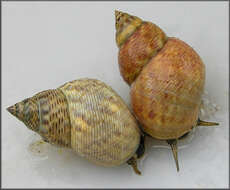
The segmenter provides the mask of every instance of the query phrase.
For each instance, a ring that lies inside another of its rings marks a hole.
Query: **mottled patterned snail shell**
[[[45,141],[55,145],[72,148],[75,151],[81,156],[97,164],[105,166],[114,166],[122,164],[129,160],[136,152],[140,143],[140,131],[137,122],[119,95],[110,87],[98,80],[92,79],[81,79],[69,82],[56,89],[48,90],[39,93],[30,98],[28,98],[8,108],[8,111],[25,123],[28,128],[38,133]]]
[[[137,118],[140,122],[145,132],[155,138],[163,140],[176,140],[192,130],[192,128],[198,125],[216,125],[217,123],[206,123],[198,119],[198,115],[201,102],[201,96],[204,90],[205,78],[205,67],[199,55],[195,52],[193,48],[181,40],[171,37],[167,37],[164,31],[156,25],[150,22],[143,21],[139,18],[119,11],[115,11],[116,23],[116,41],[119,48],[118,60],[120,72],[123,78],[131,87],[130,95],[132,108]],[[175,149],[176,144],[168,141]]]

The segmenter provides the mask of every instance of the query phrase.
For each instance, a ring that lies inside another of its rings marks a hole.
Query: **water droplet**
[[[44,160],[48,158],[48,152],[49,144],[44,142],[38,134],[35,133],[29,137],[27,141],[28,141],[28,147],[27,147],[29,158],[30,156],[30,159],[37,161]]]
[[[212,99],[207,90],[205,90],[202,96],[202,100],[199,116],[202,120],[208,119],[213,116],[214,116],[215,113],[219,110],[220,110],[220,106],[216,104],[216,102]]]

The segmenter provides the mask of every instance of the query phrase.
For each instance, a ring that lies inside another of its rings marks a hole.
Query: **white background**
[[[153,188],[188,187],[198,188],[211,187],[228,187],[228,137],[228,69],[228,38],[228,2],[110,2],[2,2],[2,17],[2,102],[2,184],[3,188],[28,187],[38,188],[43,187],[61,188],[70,187],[106,188],[111,187],[149,187]],[[178,37],[193,47],[199,54],[206,65],[206,89],[215,101],[221,108],[211,120],[220,122],[219,128],[200,127],[189,146],[179,151],[180,172],[177,174],[171,151],[167,149],[150,148],[149,152],[141,166],[142,176],[135,175],[130,167],[126,165],[114,168],[106,168],[94,165],[68,151],[59,152],[52,148],[48,150],[48,159],[43,160],[32,156],[28,149],[33,132],[28,130],[23,124],[6,111],[6,107],[33,95],[43,90],[55,88],[69,81],[84,77],[97,78],[112,86],[129,104],[129,87],[123,81],[120,75],[117,63],[118,49],[115,42],[115,22],[114,13],[115,9],[133,14],[145,20],[151,21],[158,25],[170,36]]]

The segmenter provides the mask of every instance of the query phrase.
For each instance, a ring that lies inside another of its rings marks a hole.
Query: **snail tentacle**
[[[172,139],[174,140],[167,140],[167,142],[171,147],[173,154],[174,159],[176,164],[177,170],[177,172],[179,172],[179,168],[178,157],[178,152],[177,143],[177,139]]]
[[[137,166],[137,155],[136,155],[132,157],[127,161],[127,164],[132,166],[133,169],[136,174],[141,175],[141,173]]]
[[[198,126],[215,126],[220,124],[216,122],[211,122],[203,121],[198,118],[197,125]]]

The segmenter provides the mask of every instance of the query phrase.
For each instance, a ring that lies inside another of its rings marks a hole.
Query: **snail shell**
[[[218,125],[218,123],[201,121],[198,117],[199,111],[201,104],[201,97],[204,89],[205,79],[205,66],[197,53],[186,43],[176,38],[171,37],[167,37],[163,30],[156,25],[150,22],[143,21],[139,18],[119,11],[115,11],[116,21],[116,40],[119,51],[118,59],[120,72],[123,78],[131,87],[130,95],[131,97],[131,105],[135,115],[142,125],[144,132],[153,137],[162,140],[166,140],[171,147],[178,172],[179,170],[177,151],[177,140],[184,137],[191,131],[193,127],[201,125],[205,126]]]
[[[81,156],[97,164],[105,166],[114,166],[122,164],[131,158],[137,150],[140,143],[140,131],[136,121],[126,105],[117,93],[110,87],[98,80],[92,79],[81,79],[66,83],[58,88],[56,89],[43,91],[8,108],[8,111],[25,123],[28,128],[38,133],[45,141],[55,145],[72,148],[75,151]]]
[[[150,22],[142,21],[140,18],[134,17],[126,13],[115,11],[117,32],[116,34],[117,44],[119,48],[119,66],[122,77],[131,87],[131,104],[134,112],[138,119],[141,123],[145,132],[158,139],[176,139],[188,132],[197,124],[199,109],[201,102],[201,96],[204,89],[205,77],[205,66],[197,53],[186,43],[176,38],[167,37],[163,30],[156,25]],[[138,21],[138,25],[132,24]],[[129,28],[135,28],[131,32]],[[129,34],[124,37],[121,38],[124,34]]]

